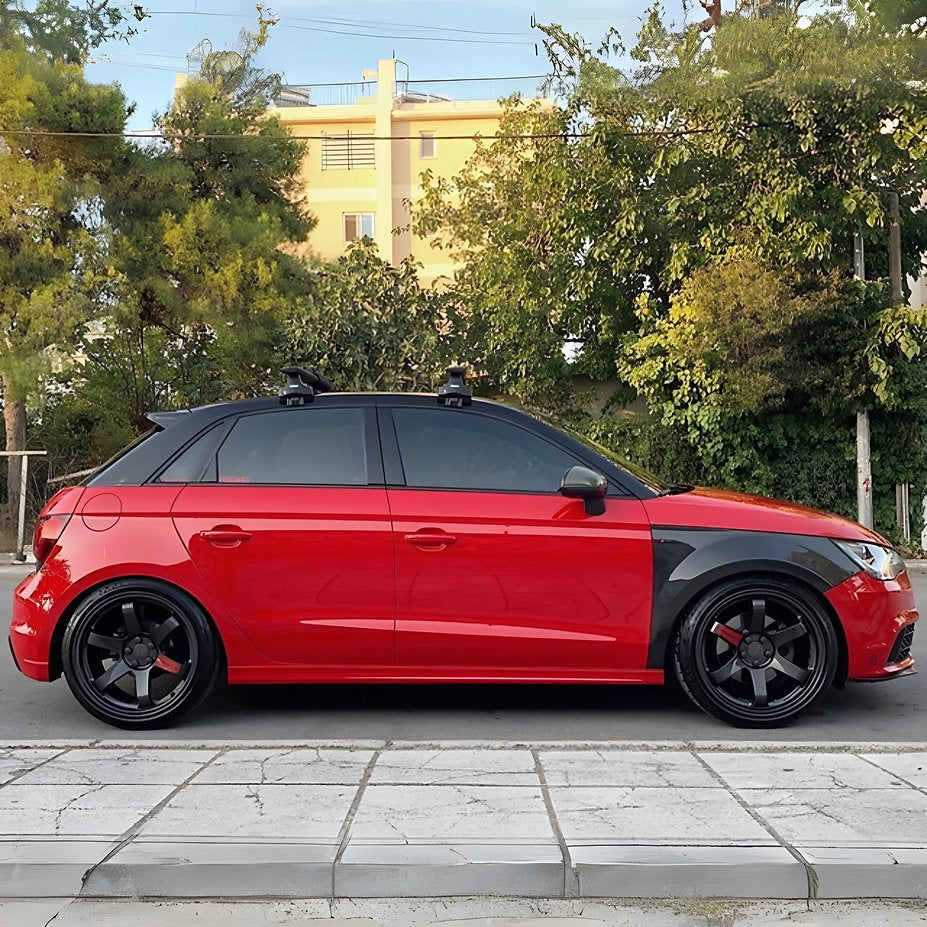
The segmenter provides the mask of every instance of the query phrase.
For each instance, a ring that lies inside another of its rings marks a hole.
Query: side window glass
[[[301,409],[291,409],[244,416],[237,421],[220,448],[217,457],[217,476],[220,483],[247,483],[313,485],[367,485],[367,467],[365,433],[365,414],[363,409],[322,409],[311,407]]]
[[[215,474],[204,473],[208,457],[210,465],[214,470],[212,458],[214,457],[215,445],[219,437],[220,425],[214,425],[198,438],[171,463],[161,474],[158,478],[158,482],[171,483],[182,483],[209,480],[215,481]]]
[[[395,408],[392,412],[407,486],[414,487],[523,492],[557,492],[564,473],[579,461],[553,444],[517,425],[465,411]]]

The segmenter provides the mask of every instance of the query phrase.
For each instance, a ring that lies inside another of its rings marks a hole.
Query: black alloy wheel
[[[684,690],[700,709],[738,727],[771,728],[787,724],[817,701],[833,682],[838,660],[838,640],[830,618],[813,594],[793,582],[776,578],[744,578],[725,582],[705,593],[687,613],[676,634],[673,653],[676,674]]]
[[[62,644],[63,669],[68,683],[77,700],[95,717],[114,726],[129,729],[152,729],[168,726],[202,702],[216,686],[221,664],[215,633],[201,608],[186,594],[166,584],[154,580],[136,579],[111,582],[96,589],[79,605],[67,625]]]

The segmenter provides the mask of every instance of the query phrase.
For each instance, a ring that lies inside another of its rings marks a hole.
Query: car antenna
[[[306,368],[298,366],[289,366],[282,368],[281,372],[287,377],[287,381],[279,395],[279,400],[282,405],[291,406],[303,405],[312,402],[316,394],[333,391],[335,386],[312,367]]]
[[[458,365],[447,368],[448,381],[437,389],[437,401],[445,406],[460,407],[472,405],[472,389],[466,386],[464,382],[467,367]]]

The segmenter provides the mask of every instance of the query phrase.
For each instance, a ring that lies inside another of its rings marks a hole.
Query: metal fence
[[[73,461],[49,456],[44,451],[34,452],[0,452],[0,552],[12,554],[16,560],[31,552],[31,538],[41,509],[54,493],[64,486],[76,484],[93,470],[75,472]],[[24,466],[19,467],[19,461],[24,462]]]
[[[499,100],[517,94],[529,99],[544,97],[544,82],[548,79],[543,75],[535,75],[506,78],[468,78],[429,80],[425,81],[411,80],[397,82],[397,95],[401,102],[460,101],[468,100],[483,101]]]
[[[502,99],[517,93],[526,98],[532,99],[545,96],[546,75],[533,75],[501,78],[467,78],[428,80],[423,81],[401,80],[396,82],[396,97],[399,102],[438,102],[472,100],[487,101]],[[362,99],[375,97],[379,89],[377,80],[351,83],[308,84],[290,84],[282,86],[274,101],[277,107],[300,107],[342,105],[353,105]]]

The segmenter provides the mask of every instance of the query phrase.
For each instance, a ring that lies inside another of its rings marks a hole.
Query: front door
[[[579,461],[563,449],[520,426],[466,408],[393,408],[392,414],[406,485],[388,487],[396,550],[397,618],[397,665],[454,669],[461,675],[530,677],[532,669],[546,677],[580,678],[584,672],[640,669],[646,665],[651,605],[652,563],[650,527],[640,500],[625,496],[608,497],[605,515],[587,515],[582,501],[563,498],[557,491],[564,472]]]

